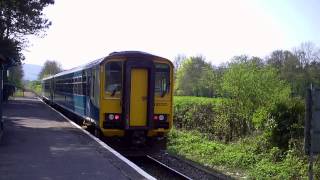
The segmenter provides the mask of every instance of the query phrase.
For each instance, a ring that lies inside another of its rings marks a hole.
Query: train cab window
[[[156,63],[155,66],[156,71],[155,78],[155,94],[159,96],[163,97],[169,92],[170,88],[170,68],[168,64],[164,64]]]
[[[106,92],[108,96],[114,96],[121,93],[122,87],[122,62],[118,62],[110,62],[106,63],[105,68],[105,92]]]

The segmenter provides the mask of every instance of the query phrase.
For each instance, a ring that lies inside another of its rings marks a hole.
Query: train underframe
[[[150,130],[146,129],[144,130],[130,129],[126,130],[122,130],[116,129],[118,130],[110,129],[102,129],[105,131],[113,131],[122,132],[117,135],[106,135],[108,136],[103,135],[103,133],[100,128],[98,128],[95,124],[91,123],[84,123],[89,131],[97,137],[105,141],[109,144],[111,144],[118,148],[116,149],[129,150],[135,150],[148,149],[154,151],[158,151],[165,150],[166,148],[167,141],[166,134],[165,132],[161,132],[154,130]]]

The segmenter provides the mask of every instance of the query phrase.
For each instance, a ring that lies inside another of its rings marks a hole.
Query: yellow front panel
[[[111,94],[106,92],[105,87],[106,77],[104,68],[105,64],[104,63],[101,67],[100,80],[100,89],[101,94],[100,97],[100,123],[99,125],[103,134],[108,137],[115,136],[124,136],[124,130],[122,129],[104,129],[103,127],[103,123],[105,120],[105,114],[108,113],[117,113],[121,114],[122,112],[122,107],[121,96],[122,96],[121,92],[116,92],[114,96],[111,96]]]
[[[147,69],[132,69],[131,74],[131,84],[130,105],[130,126],[146,126],[147,118],[147,110],[148,90],[148,73]]]

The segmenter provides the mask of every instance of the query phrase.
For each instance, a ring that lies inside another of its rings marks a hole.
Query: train
[[[42,79],[42,97],[45,101],[58,107],[81,118],[80,124],[88,127],[96,137],[130,138],[133,143],[143,143],[149,139],[157,139],[165,137],[172,127],[173,123],[173,65],[171,61],[165,58],[144,52],[136,51],[123,51],[111,53],[107,56],[91,62],[85,65],[61,72],[57,74]]]

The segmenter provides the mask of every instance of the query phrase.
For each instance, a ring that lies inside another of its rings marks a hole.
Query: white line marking
[[[109,151],[121,160],[123,161],[135,170],[145,178],[151,180],[156,180],[156,178],[147,173],[135,164],[126,158],[109,146],[102,141],[85,130],[61,113],[55,109],[45,103],[41,98],[37,97],[40,101],[49,107],[60,115],[70,123],[74,126],[79,129],[90,137],[98,143],[103,147]]]

